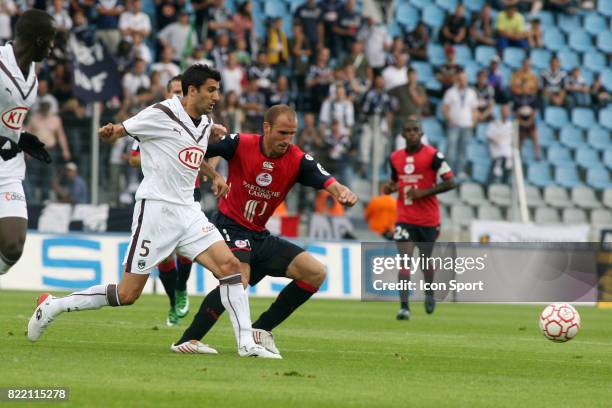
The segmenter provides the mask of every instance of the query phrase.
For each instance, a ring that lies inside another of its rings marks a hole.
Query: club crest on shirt
[[[248,240],[236,240],[235,243],[234,242],[236,248],[240,248],[241,249],[245,248],[249,246],[249,244]]]
[[[204,158],[204,151],[197,147],[189,147],[180,151],[178,155],[179,161],[184,165],[189,168],[193,170],[198,170]]]
[[[146,264],[145,260],[141,259],[138,262],[138,269],[142,270],[144,269]]]
[[[28,112],[28,108],[24,107],[16,107],[2,113],[1,118],[3,124],[9,128],[13,130],[19,130],[22,126]]]
[[[412,163],[407,163],[404,168],[405,175],[406,174],[412,174],[414,172],[415,168],[414,164]]]
[[[264,161],[262,167],[266,170],[273,170],[274,166],[274,163],[272,162]]]
[[[264,187],[265,187],[269,186],[272,182],[272,176],[268,173],[260,173],[256,178],[256,182],[259,186]]]

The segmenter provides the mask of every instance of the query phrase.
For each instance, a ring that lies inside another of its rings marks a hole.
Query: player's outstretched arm
[[[118,139],[127,135],[127,131],[122,124],[115,124],[109,123],[98,130],[98,134],[101,139],[107,143],[112,144]]]
[[[334,181],[325,188],[339,203],[347,207],[351,207],[357,203],[358,199],[356,195],[347,187],[343,185],[336,181]]]
[[[450,177],[441,183],[437,184],[433,187],[428,189],[413,189],[407,190],[406,194],[407,198],[412,199],[419,199],[442,193],[456,188],[456,184],[454,178]]]
[[[211,180],[212,184],[212,190],[215,197],[217,198],[225,196],[229,190],[229,187],[226,182],[224,178],[217,172],[214,169],[207,161],[203,161],[200,167],[200,173]]]

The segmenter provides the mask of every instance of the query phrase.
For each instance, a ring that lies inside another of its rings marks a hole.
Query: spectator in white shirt
[[[122,84],[124,97],[124,105],[129,103],[136,94],[139,88],[150,88],[150,79],[146,72],[146,65],[145,60],[137,59],[134,64],[132,71],[125,74],[122,80]]]
[[[386,25],[376,21],[373,16],[368,16],[366,19],[367,24],[360,30],[357,37],[359,41],[363,42],[365,46],[364,49],[369,65],[375,72],[375,74],[379,74],[385,66],[385,59],[387,50],[389,49],[392,43],[392,39],[387,29]]]
[[[393,54],[395,64],[387,67],[383,70],[382,75],[384,79],[385,83],[385,90],[388,91],[394,88],[399,86],[404,85],[408,82],[408,69],[406,65],[406,57],[402,52],[397,52]]]
[[[469,140],[473,134],[473,129],[478,119],[478,98],[476,93],[472,88],[468,87],[468,80],[465,71],[460,71],[456,76],[455,85],[446,91],[443,98],[443,110],[447,123],[448,139],[446,155],[449,161],[451,168],[456,170],[460,177],[465,177],[464,169],[466,148]]]
[[[141,34],[145,38],[149,36],[151,32],[151,23],[148,15],[141,11],[142,7],[141,0],[131,0],[128,4],[128,10],[122,13],[119,20],[119,28],[122,34],[122,36],[129,40],[133,34],[137,33]]]
[[[167,26],[158,34],[158,38],[164,47],[169,46],[174,50],[173,62],[179,63],[188,50],[189,41],[191,41],[191,47],[196,49],[198,42],[195,30],[191,29],[188,12],[182,11],[180,14],[178,22],[173,23]]]
[[[38,93],[36,101],[30,110],[34,113],[40,110],[40,105],[45,102],[49,104],[49,110],[51,114],[57,114],[59,111],[59,104],[57,98],[53,94],[49,92],[49,85],[47,79],[40,79],[38,82]]]
[[[493,161],[491,170],[490,181],[497,183],[508,183],[511,169],[512,169],[512,140],[513,124],[510,118],[510,108],[508,104],[501,105],[500,113],[501,117],[496,119],[488,125],[487,132],[487,138],[489,142],[489,150]]]
[[[153,64],[151,67],[151,71],[156,71],[160,73],[160,82],[163,84],[169,83],[170,79],[180,74],[180,70],[179,66],[172,62],[173,52],[172,48],[168,47],[165,47],[162,52],[161,57],[161,61]]]
[[[238,97],[240,97],[242,93],[242,87],[241,83],[244,76],[244,71],[242,67],[238,64],[237,59],[235,53],[229,54],[226,66],[221,70],[222,81],[224,93],[235,92]]]
[[[13,0],[0,0],[0,45],[2,45],[6,42],[12,39],[11,17],[16,14],[17,8]]]
[[[320,130],[322,134],[326,134],[327,130],[334,120],[337,120],[340,128],[340,132],[350,137],[352,134],[354,123],[354,110],[353,103],[347,98],[345,88],[338,84],[335,88],[335,92],[334,96],[327,98],[322,105],[319,118],[320,122]]]
[[[152,59],[151,51],[147,45],[143,41],[143,36],[139,33],[134,33],[132,36],[132,49],[131,54],[133,60],[137,59],[141,59],[145,61],[148,66],[151,63]]]
[[[55,22],[56,26],[58,32],[69,32],[73,25],[71,17],[66,9],[66,5],[64,0],[53,0],[52,5],[48,8],[47,12],[52,16]]]

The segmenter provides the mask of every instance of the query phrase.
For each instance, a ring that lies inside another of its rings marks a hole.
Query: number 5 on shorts
[[[152,242],[149,240],[143,240],[141,244],[141,251],[139,254],[139,256],[144,257],[148,256],[148,255],[150,251],[148,245]]]

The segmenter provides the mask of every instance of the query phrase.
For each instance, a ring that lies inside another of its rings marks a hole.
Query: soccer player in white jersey
[[[282,358],[258,345],[253,341],[248,296],[242,284],[239,260],[235,258],[219,232],[201,211],[200,204],[193,201],[193,187],[201,166],[213,182],[216,195],[226,194],[228,187],[223,178],[205,163],[204,157],[213,125],[206,114],[210,113],[220,97],[220,72],[203,65],[193,65],[184,72],[182,80],[184,98],[175,97],[146,108],[121,124],[109,124],[99,129],[100,138],[110,143],[127,134],[140,142],[144,178],[137,192],[133,218],[131,239],[124,263],[124,274],[119,284],[97,285],[64,297],[57,298],[45,293],[39,298],[37,307],[28,324],[28,339],[37,341],[48,325],[62,312],[98,309],[104,306],[120,306],[134,303],[143,290],[151,270],[174,251],[203,265],[219,279],[223,303],[230,312],[230,318],[238,345],[238,355],[271,358]],[[201,343],[193,345],[197,350],[216,354],[216,350]]]
[[[24,151],[43,161],[50,162],[50,157],[36,136],[21,130],[28,111],[36,100],[38,84],[35,71],[35,62],[40,62],[48,56],[53,45],[55,30],[53,18],[48,14],[40,10],[33,9],[24,12],[17,22],[14,42],[0,46],[0,275],[5,274],[21,257],[26,236],[27,226],[27,210],[22,181],[25,175]]]

